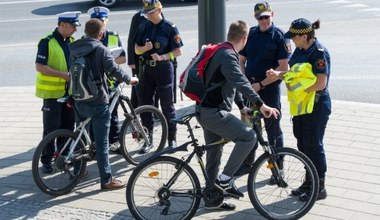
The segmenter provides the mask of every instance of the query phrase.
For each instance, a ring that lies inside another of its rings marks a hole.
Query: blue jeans
[[[109,141],[108,139],[110,127],[110,115],[109,108],[108,104],[90,105],[86,103],[75,103],[77,109],[79,119],[82,121],[87,118],[92,117],[91,124],[93,131],[96,147],[96,158],[99,171],[100,175],[100,180],[101,184],[105,184],[110,182],[112,178],[112,173],[110,164],[109,159],[109,153],[108,149],[109,145]]]

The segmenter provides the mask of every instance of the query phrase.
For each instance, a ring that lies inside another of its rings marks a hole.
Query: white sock
[[[221,181],[225,181],[231,179],[231,177],[226,175],[222,173],[222,174],[219,175],[218,179]]]

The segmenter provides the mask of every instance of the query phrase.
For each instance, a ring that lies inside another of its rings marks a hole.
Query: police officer
[[[240,51],[240,62],[242,70],[250,81],[254,78],[253,86],[260,96],[263,101],[268,105],[281,111],[281,102],[280,104],[281,95],[280,86],[281,80],[266,78],[266,70],[273,69],[285,71],[289,70],[288,63],[291,54],[291,48],[289,39],[284,38],[284,32],[276,26],[274,25],[273,20],[274,13],[268,2],[259,2],[254,7],[254,16],[258,23],[258,25],[251,28],[248,37],[247,43],[243,50]],[[283,133],[280,126],[281,113],[277,119],[264,119],[266,130],[270,144],[276,143],[277,148],[283,147]],[[242,175],[248,173],[249,168],[254,160],[255,152],[252,151],[236,174],[237,175]],[[276,181],[272,177],[270,183],[275,185]],[[279,163],[281,167],[281,161]]]
[[[313,85],[304,91],[308,93],[316,91],[312,113],[299,115],[292,118],[293,124],[293,133],[297,140],[297,146],[299,150],[307,155],[311,159],[317,170],[320,182],[319,193],[317,199],[324,199],[328,196],[325,187],[325,174],[327,170],[327,166],[323,140],[326,127],[331,111],[331,101],[328,89],[331,63],[330,60],[330,55],[326,48],[319,42],[315,36],[315,29],[319,29],[320,25],[319,19],[313,23],[304,18],[299,18],[292,22],[288,32],[283,35],[287,38],[291,38],[294,43],[296,48],[289,61],[290,66],[299,63],[310,63],[312,66],[312,70],[317,79]],[[300,187],[292,191],[292,195],[303,197],[308,196],[307,192],[311,183],[307,174],[305,180]],[[268,70],[268,76],[283,75],[283,71]]]
[[[74,113],[72,109],[67,107],[66,103],[57,102],[57,99],[62,97],[68,95],[69,68],[69,43],[73,42],[74,38],[72,36],[77,30],[77,26],[81,26],[78,20],[81,12],[77,11],[65,12],[58,15],[58,27],[51,33],[44,37],[39,41],[37,55],[35,63],[37,72],[36,79],[36,96],[43,99],[42,114],[43,112],[43,137],[44,137],[51,132],[58,129],[66,129],[73,130],[74,126]],[[41,158],[41,162],[43,163],[43,172],[48,173],[52,173],[53,171],[51,164],[53,149],[49,149]]]
[[[116,63],[120,65],[126,62],[126,55],[125,51],[122,46],[120,38],[117,32],[111,31],[106,29],[101,40],[104,46],[110,48]],[[118,115],[117,110],[118,104],[116,104],[114,109],[111,115],[111,123],[109,135],[109,142],[110,144],[109,149],[113,152],[120,153],[119,146],[120,148],[119,137],[120,131]],[[108,8],[99,6],[97,6],[89,9],[87,13],[89,14],[91,18],[97,18],[105,24],[105,27],[107,27],[109,21],[108,18],[110,12]],[[114,93],[115,87],[116,85],[113,79],[108,79],[111,97]]]
[[[167,120],[169,128],[168,138],[169,146],[175,147],[176,143],[176,124],[170,121],[175,118],[175,110],[173,100],[174,72],[172,61],[183,53],[181,49],[183,44],[176,26],[162,17],[162,6],[160,0],[145,0],[143,3],[143,9],[142,13],[146,15],[149,21],[140,26],[136,36],[135,53],[143,57],[143,69],[139,77],[140,81],[139,90],[139,99],[141,105],[153,105],[155,93],[159,97],[161,108]],[[145,125],[152,129],[153,123],[151,118],[147,117],[143,119]],[[151,147],[144,145],[141,149],[140,153],[146,153]]]
[[[135,36],[139,26],[144,23],[148,21],[145,16],[141,13],[143,9],[142,9],[137,12],[136,12],[132,18],[129,31],[128,42],[127,51],[128,55],[127,57],[128,61],[128,65],[132,70],[133,76],[138,76],[140,64],[139,66],[139,58],[140,56],[136,54],[134,49],[135,43]],[[131,102],[134,108],[138,108],[138,97],[136,92],[136,88],[138,85],[132,87],[131,94]]]

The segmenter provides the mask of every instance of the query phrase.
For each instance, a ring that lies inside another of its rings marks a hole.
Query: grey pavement
[[[89,175],[70,194],[58,197],[54,197],[44,194],[35,186],[31,171],[31,162],[35,148],[41,139],[42,129],[41,107],[42,101],[34,96],[34,87],[0,87],[0,219],[132,219],[126,203],[125,190],[105,191],[100,191],[98,171],[94,162],[88,164]],[[328,124],[325,139],[325,146],[328,163],[328,170],[326,180],[327,190],[329,195],[326,200],[318,201],[311,210],[303,219],[343,219],[347,220],[366,219],[380,219],[380,105],[338,101],[334,100],[332,114]],[[237,184],[245,193],[245,198],[238,200],[229,200],[237,205],[236,211],[230,212],[212,212],[204,210],[202,202],[200,209],[193,219],[262,219],[250,202],[245,186],[247,181],[246,176],[238,179]],[[129,165],[120,155],[111,155],[112,168],[115,176],[126,181],[135,166]],[[285,135],[285,146],[294,147],[296,142],[292,134],[290,118],[286,98],[283,96],[283,114],[282,124]],[[179,144],[187,140],[186,131],[179,125],[178,138]],[[178,96],[177,109],[193,104],[187,99],[181,101]],[[223,159],[225,163],[232,145],[226,145]],[[198,139],[203,142],[200,129],[196,132]],[[129,88],[125,90],[129,95]]]

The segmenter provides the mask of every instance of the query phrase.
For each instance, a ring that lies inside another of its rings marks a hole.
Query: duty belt
[[[164,63],[168,63],[170,61],[168,60],[159,61],[151,60],[145,60],[142,62],[146,65],[151,66],[149,67],[154,67],[160,64]]]

